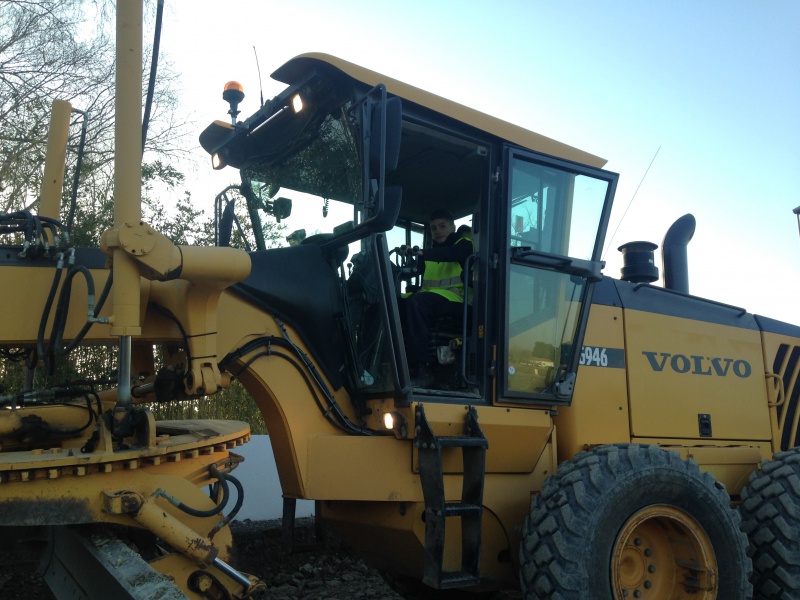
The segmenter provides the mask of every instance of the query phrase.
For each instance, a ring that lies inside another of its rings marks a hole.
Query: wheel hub
[[[717,579],[718,567],[711,543],[702,527],[689,515],[675,506],[653,505],[636,512],[623,526],[614,547],[611,566],[615,600],[634,598],[646,598],[662,600],[680,600],[691,596],[692,600],[712,600],[717,598]]]

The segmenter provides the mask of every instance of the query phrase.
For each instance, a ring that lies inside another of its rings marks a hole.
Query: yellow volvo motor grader
[[[216,168],[238,169],[257,250],[231,249],[235,194],[220,196],[217,248],[177,247],[140,219],[140,119],[117,119],[115,221],[98,249],[71,249],[60,234],[58,152],[49,157],[39,214],[4,215],[7,231],[23,231],[29,244],[3,246],[0,276],[5,290],[0,340],[8,358],[26,357],[31,365],[80,343],[118,343],[118,386],[103,393],[76,383],[6,393],[0,413],[0,522],[8,561],[39,563],[58,598],[155,597],[150,584],[189,598],[243,598],[258,584],[229,564],[231,540],[224,503],[238,483],[229,472],[238,459],[230,450],[249,437],[246,425],[211,421],[157,423],[141,404],[210,395],[238,378],[253,395],[267,422],[284,497],[320,500],[318,516],[380,569],[391,586],[407,598],[478,598],[521,585],[527,598],[778,598],[800,594],[800,457],[798,452],[800,328],[689,295],[684,251],[693,231],[691,216],[678,221],[665,238],[665,287],[656,287],[652,243],[628,244],[622,279],[603,276],[600,257],[617,180],[602,159],[330,56],[311,54],[292,59],[272,75],[288,87],[245,120],[237,121],[241,90],[226,88],[232,121],[212,123],[199,138]],[[398,305],[400,295],[414,290],[419,271],[403,249],[430,242],[425,226],[432,208],[445,208],[470,227],[475,251],[465,264],[465,283],[473,292],[460,318],[432,324],[431,348],[439,360],[432,386],[412,387]],[[117,115],[141,114],[141,7],[138,1],[119,1]],[[258,211],[282,218],[306,203],[346,216],[341,223],[287,248],[265,249]],[[101,311],[94,306],[94,285],[111,292]],[[66,119],[55,115],[51,135],[55,149]],[[155,367],[153,345],[163,347],[163,366]]]
[[[256,398],[268,423],[284,495],[322,500],[320,516],[383,572],[387,581],[408,598],[462,598],[521,583],[527,598],[748,598],[800,594],[798,427],[800,328],[689,295],[686,247],[695,230],[690,214],[671,225],[664,239],[664,287],[655,287],[654,244],[636,241],[623,246],[625,265],[620,280],[602,275],[600,255],[618,175],[602,170],[604,160],[328,55],[308,54],[291,60],[272,75],[288,87],[244,121],[214,122],[199,138],[216,168],[238,168],[241,194],[251,215],[261,207],[280,217],[288,214],[289,202],[350,208],[344,223],[287,248],[252,252],[252,274],[222,294],[234,307],[220,312],[220,331],[228,331],[228,313],[265,328],[220,351],[220,368],[241,380]],[[470,228],[475,251],[465,265],[472,296],[460,320],[434,323],[430,344],[440,361],[433,386],[414,389],[405,350],[398,300],[419,278],[404,249],[430,244],[427,220],[432,208],[445,208]],[[220,241],[229,241],[234,200],[218,205]],[[222,97],[240,102],[233,84]]]

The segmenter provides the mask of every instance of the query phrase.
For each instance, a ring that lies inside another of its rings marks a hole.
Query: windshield
[[[276,156],[269,156],[243,170],[243,179],[247,179],[261,190],[263,200],[270,200],[282,195],[291,198],[291,192],[298,192],[325,200],[336,200],[356,206],[362,197],[361,166],[354,128],[348,115],[347,105],[324,117],[317,125],[313,118],[289,140],[282,141],[283,151]]]
[[[363,171],[360,153],[360,130],[354,121],[351,101],[346,103],[319,119],[305,115],[306,124],[301,127],[288,121],[267,123],[264,129],[275,128],[262,134],[262,146],[251,146],[260,157],[241,171],[243,183],[250,186],[259,208],[274,215],[277,204],[291,200],[291,214],[280,218],[286,228],[288,245],[310,246],[326,242],[352,230],[363,207]],[[339,357],[349,364],[351,390],[369,394],[384,393],[395,388],[389,365],[390,356],[378,276],[378,261],[374,236],[340,247],[326,258],[335,269],[341,286],[342,313],[334,315],[334,320],[344,326],[345,346]],[[272,272],[271,281],[274,286],[277,274]],[[317,293],[326,294],[318,284]],[[301,113],[288,118],[300,118]]]

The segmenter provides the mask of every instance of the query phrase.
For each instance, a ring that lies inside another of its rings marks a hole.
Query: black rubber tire
[[[747,534],[749,541],[748,554],[753,562],[753,573],[751,580],[754,586],[754,599],[795,600],[800,598],[800,447],[775,454],[773,460],[762,462],[761,469],[751,474],[749,486],[742,491],[742,501],[739,508],[742,520],[742,530]]]
[[[380,571],[381,576],[390,588],[396,592],[406,600],[490,600],[496,596],[498,592],[472,592],[465,590],[454,589],[438,590],[430,587],[417,580],[404,575]]]
[[[695,462],[682,459],[678,453],[649,445],[621,444],[598,447],[575,456],[573,461],[562,463],[533,500],[530,516],[526,519],[523,542],[520,549],[520,578],[525,600],[544,599],[578,600],[615,598],[612,571],[622,574],[624,562],[613,557],[618,542],[642,514],[670,511],[692,524],[684,530],[700,537],[707,546],[707,554],[716,562],[716,594],[704,595],[722,600],[750,599],[752,589],[749,580],[752,568],[746,553],[747,541],[740,528],[739,514],[730,507],[730,498],[723,486],[707,473],[702,473]],[[656,583],[643,581],[639,597],[661,600],[684,596],[682,578],[667,574],[681,570],[673,566],[651,576]],[[654,517],[653,538],[665,547],[673,543]],[[654,593],[665,582],[675,591]],[[649,574],[654,566],[645,564],[643,572]],[[644,547],[642,556],[651,556]],[[638,597],[635,590],[627,596]]]

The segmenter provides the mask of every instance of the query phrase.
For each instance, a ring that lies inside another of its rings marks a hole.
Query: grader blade
[[[154,598],[162,600],[183,600],[188,597],[177,587],[172,579],[156,571],[135,551],[108,533],[97,530],[80,531],[69,527],[53,527],[52,532],[52,541],[49,552],[39,568],[57,600],[89,600],[97,598],[114,598],[118,600],[148,600]]]

